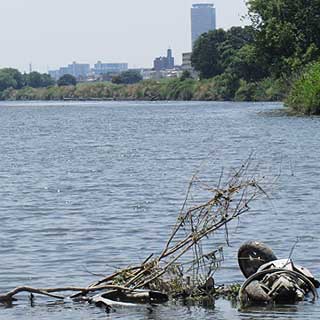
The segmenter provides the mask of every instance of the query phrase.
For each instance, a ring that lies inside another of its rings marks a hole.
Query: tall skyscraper
[[[210,30],[215,30],[216,28],[216,10],[213,3],[201,3],[199,4],[193,4],[192,8],[191,9],[191,20],[192,46],[193,46],[195,42],[201,34],[202,34],[209,31]]]

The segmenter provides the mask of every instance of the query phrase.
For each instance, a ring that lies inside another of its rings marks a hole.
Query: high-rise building
[[[215,30],[216,28],[216,10],[213,3],[201,3],[199,4],[193,4],[192,8],[191,9],[191,20],[192,46],[193,46],[195,42],[201,34],[205,33],[211,30]]]

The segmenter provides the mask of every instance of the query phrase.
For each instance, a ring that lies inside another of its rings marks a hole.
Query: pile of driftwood
[[[210,240],[217,231],[223,229],[228,238],[228,223],[247,212],[251,202],[264,193],[261,187],[261,180],[251,170],[252,161],[249,159],[237,169],[226,175],[223,171],[215,187],[211,187],[196,175],[192,179],[189,185],[187,195],[172,232],[161,253],[157,255],[150,255],[140,265],[127,267],[84,287],[40,288],[24,287],[18,287],[7,293],[0,295],[0,302],[9,304],[16,300],[18,294],[24,292],[43,295],[59,299],[71,298],[85,300],[98,306],[102,306],[109,310],[114,309],[118,306],[133,306],[137,304],[143,304],[150,305],[165,302],[171,297],[176,298],[202,297],[213,299],[218,291],[228,294],[228,290],[224,288],[217,289],[214,284],[213,275],[223,259],[223,250],[218,247],[205,251],[211,244]],[[201,194],[201,203],[193,197],[196,191]],[[231,288],[233,290],[237,292],[237,288]]]

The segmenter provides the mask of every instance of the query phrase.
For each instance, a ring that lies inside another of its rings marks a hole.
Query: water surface
[[[115,102],[92,103],[0,102],[0,258],[0,291],[4,292],[18,285],[42,286],[85,285],[97,279],[92,273],[107,274],[117,268],[140,262],[152,252],[158,253],[167,238],[184,198],[190,177],[206,159],[209,179],[215,179],[222,166],[226,168],[239,165],[253,151],[267,173],[280,175],[271,196],[272,200],[257,204],[254,213],[242,217],[237,228],[233,228],[230,236],[231,247],[225,249],[225,263],[216,276],[217,284],[244,280],[237,267],[236,252],[242,241],[257,239],[268,243],[280,257],[288,257],[297,237],[301,237],[293,256],[296,262],[305,265],[320,277],[319,250],[320,175],[319,146],[320,118],[288,117],[272,111],[282,109],[281,104],[192,102],[157,103]],[[305,303],[274,310],[252,310],[240,312],[226,301],[218,301],[214,311],[193,307],[161,306],[151,314],[142,310],[123,311],[107,316],[112,319],[257,319],[315,319],[320,311],[319,303]],[[39,297],[31,308],[26,297],[16,303],[12,309],[0,308],[0,319],[48,319],[52,320],[105,319],[106,314],[96,307],[70,302],[62,304]],[[220,243],[224,238],[218,235],[213,243]]]

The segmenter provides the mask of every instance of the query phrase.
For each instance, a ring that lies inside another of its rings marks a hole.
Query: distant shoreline
[[[274,82],[269,80],[262,83],[257,82],[247,90],[243,86],[233,86],[220,82],[214,79],[201,80],[189,79],[183,80],[179,79],[147,80],[132,84],[127,85],[102,82],[90,83],[80,83],[74,86],[52,86],[45,88],[39,88],[25,87],[21,89],[7,89],[2,94],[2,100],[13,101],[116,101],[240,101],[268,101],[272,102],[284,100],[284,93],[278,88],[272,88],[270,91],[270,86],[275,86]]]
[[[237,102],[242,103],[240,102],[257,103],[259,102],[264,103],[285,103],[281,100],[225,100],[199,100],[191,99],[193,100],[170,99],[149,99],[145,98],[143,99],[117,98],[119,99],[111,98],[103,98],[99,99],[95,98],[65,98],[63,99],[15,99],[17,100],[11,99],[4,99],[0,100],[0,102],[123,102],[127,102],[125,101],[132,102]]]

